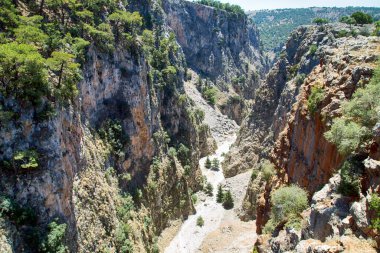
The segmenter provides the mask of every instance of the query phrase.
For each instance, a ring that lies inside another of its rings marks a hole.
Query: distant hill
[[[354,12],[358,11],[362,11],[372,15],[376,20],[380,20],[380,8],[362,7],[333,8],[325,7],[314,7],[312,8],[286,9],[264,10],[250,12],[249,15],[257,25],[259,29],[264,51],[270,51],[279,52],[284,44],[289,34],[297,27],[301,25],[311,24],[312,20],[317,17],[321,17],[326,18],[332,21],[338,21],[341,16],[350,15]]]

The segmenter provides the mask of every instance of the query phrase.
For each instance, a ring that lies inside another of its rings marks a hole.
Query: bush
[[[228,209],[232,209],[234,206],[234,201],[230,190],[229,190],[224,194],[223,201],[223,207],[228,210]]]
[[[357,24],[363,25],[364,24],[369,24],[373,23],[373,19],[371,15],[358,11],[358,12],[353,13],[351,16],[351,18],[353,18]]]
[[[329,20],[324,18],[316,18],[311,22],[318,24],[316,25],[320,25],[324,24],[329,23]]]
[[[342,103],[342,116],[333,120],[333,123],[329,131],[325,132],[325,136],[328,141],[336,145],[340,153],[347,155],[354,152],[358,152],[362,149],[365,149],[372,137],[372,130],[378,120],[378,111],[380,107],[380,101],[378,98],[378,94],[380,94],[380,67],[379,63],[369,84],[362,88],[357,89],[349,101]]]
[[[306,77],[306,75],[304,74],[299,74],[298,76],[297,74],[295,81],[296,85],[300,86],[301,85],[302,85]]]
[[[38,154],[35,150],[31,149],[23,151],[17,151],[13,157],[13,160],[17,168],[28,169],[34,169],[38,168],[39,164],[38,163]]]
[[[324,97],[324,89],[318,86],[314,86],[311,88],[311,92],[308,98],[307,103],[308,109],[311,115],[312,115],[317,111],[319,103],[323,101]]]
[[[59,224],[57,219],[48,224],[48,232],[45,239],[44,240],[41,245],[42,252],[53,253],[66,253],[68,250],[64,243],[64,239],[66,232],[67,225],[65,223]]]
[[[200,227],[203,227],[204,225],[204,218],[203,220],[202,216],[199,216],[197,219],[196,225]]]
[[[260,168],[260,169],[262,173],[263,179],[267,182],[269,182],[274,175],[275,173],[275,167],[270,161],[266,160],[265,160],[261,163]]]
[[[375,214],[373,219],[371,219],[371,228],[377,230],[379,233],[380,229],[380,198],[378,194],[376,193],[375,193],[371,195],[371,198],[369,204],[369,209],[373,211],[374,211]]]
[[[215,105],[216,101],[216,99],[217,89],[214,87],[204,87],[202,91],[202,95],[206,100],[209,104],[214,105]]]
[[[318,46],[313,44],[314,45],[311,45],[309,49],[309,53],[310,55],[314,55],[316,52],[318,48]]]
[[[275,227],[282,222],[288,221],[290,226],[290,224],[294,223],[294,220],[300,220],[296,217],[299,217],[300,213],[308,207],[308,200],[306,191],[299,187],[295,185],[291,185],[280,188],[274,191],[271,195],[271,202],[272,206],[270,223],[268,225],[268,231]]]

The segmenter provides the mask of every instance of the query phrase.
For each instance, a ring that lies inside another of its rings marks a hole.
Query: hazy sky
[[[380,7],[380,0],[219,0],[222,2],[228,2],[232,4],[236,4],[240,5],[243,9],[248,10],[268,9],[285,8],[299,8],[317,6],[331,6],[329,7],[335,6],[339,7],[354,6]]]

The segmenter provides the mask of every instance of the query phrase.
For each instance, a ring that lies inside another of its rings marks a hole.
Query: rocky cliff
[[[240,15],[212,7],[188,1],[166,0],[163,3],[163,8],[166,14],[168,25],[176,35],[178,42],[181,46],[186,57],[187,67],[195,71],[201,78],[206,79],[216,85],[219,90],[229,95],[225,104],[220,104],[221,110],[240,124],[247,109],[245,103],[237,103],[232,97],[238,95],[242,100],[247,99],[252,99],[255,91],[259,84],[266,70],[267,65],[260,51],[259,35],[257,29],[251,21],[244,15]],[[236,108],[230,111],[231,107]]]
[[[344,196],[338,188],[339,182],[331,178],[339,169],[346,156],[340,153],[335,145],[327,141],[324,134],[330,129],[332,119],[340,116],[342,102],[351,98],[355,90],[366,85],[372,76],[379,53],[379,39],[374,37],[350,37],[338,38],[338,31],[345,27],[337,26],[307,27],[300,28],[291,35],[281,58],[267,76],[267,80],[257,92],[252,112],[242,127],[235,151],[228,156],[231,163],[226,172],[232,175],[237,172],[242,161],[243,169],[253,168],[253,174],[243,207],[245,211],[243,218],[255,218],[258,232],[262,233],[262,228],[269,218],[271,210],[271,198],[273,191],[286,184],[295,184],[304,188],[312,199],[311,210],[302,214],[304,218],[302,233],[286,228],[281,223],[270,236],[264,235],[258,239],[258,252],[281,252],[285,251],[308,252],[317,252],[322,247],[326,247],[333,252],[350,248],[366,248],[373,252],[372,246],[351,236],[360,234],[367,238],[372,232],[364,232],[363,227],[368,227],[369,221],[363,221],[363,215],[369,217],[365,196],[374,189],[363,184],[361,190],[363,195],[358,203]],[[248,150],[256,155],[245,155],[242,160],[237,154],[246,154]],[[332,238],[340,238],[340,244],[333,245]],[[317,90],[321,95],[318,101],[314,101]],[[264,159],[270,160],[273,166],[268,166]],[[330,193],[326,193],[328,187],[332,189]],[[362,176],[363,180],[367,177],[365,172]],[[327,186],[329,180],[334,186]],[[366,214],[358,210],[367,210]],[[256,164],[261,160],[261,165]],[[253,146],[248,145],[252,142]]]
[[[184,56],[174,37],[170,36],[170,28],[166,23],[159,1],[143,1],[137,5],[152,29],[153,45],[145,40],[151,35],[147,31],[137,39],[138,43],[126,46],[117,37],[117,30],[107,36],[115,36],[114,44],[99,43],[94,40],[87,46],[81,72],[83,77],[77,85],[79,93],[72,101],[54,103],[53,114],[43,118],[39,117],[40,107],[27,107],[13,97],[1,95],[2,108],[20,115],[1,122],[1,178],[0,191],[1,237],[0,248],[2,252],[29,252],[46,251],[51,245],[47,234],[61,232],[56,243],[71,252],[90,252],[119,251],[123,248],[137,252],[152,251],[155,246],[155,238],[171,219],[185,218],[194,211],[190,196],[191,192],[199,189],[202,182],[197,160],[212,150],[214,144],[205,141],[210,138],[209,130],[196,115],[189,100],[184,94]],[[67,23],[75,22],[71,6],[62,5],[62,14]],[[21,1],[14,7],[35,14],[37,6]],[[42,2],[40,12],[48,19],[55,16]],[[163,52],[164,61],[157,65],[151,55]],[[105,19],[108,14],[105,6],[101,11]],[[113,46],[113,50],[104,50],[104,46]],[[120,2],[117,8],[127,10]],[[32,168],[25,164],[29,161],[33,161]],[[132,3],[128,8],[138,8]],[[84,36],[96,36],[91,33]]]

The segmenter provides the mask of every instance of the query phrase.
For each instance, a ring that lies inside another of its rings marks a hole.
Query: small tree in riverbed
[[[205,186],[205,191],[208,196],[213,196],[213,187],[211,183],[207,183],[206,188]]]
[[[208,156],[205,163],[205,168],[207,169],[211,169],[212,165],[211,161]]]
[[[234,203],[231,192],[229,189],[224,195],[223,207],[226,209],[232,209],[234,205]]]
[[[204,221],[202,217],[203,216],[199,216],[197,219],[197,226],[201,227],[204,226]]]
[[[218,203],[222,203],[223,201],[224,195],[223,190],[221,185],[219,185],[218,188],[217,196],[215,197],[217,197],[217,201]]]
[[[212,162],[212,169],[218,171],[219,169],[219,160],[216,158],[214,158]]]

